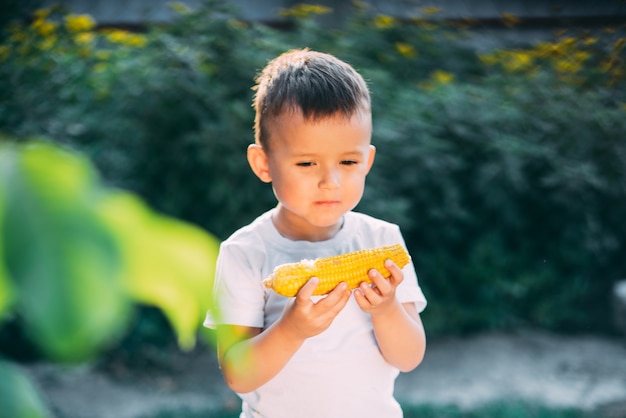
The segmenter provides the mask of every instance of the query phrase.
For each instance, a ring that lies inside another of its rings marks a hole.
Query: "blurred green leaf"
[[[5,264],[3,255],[4,249],[3,239],[0,239],[0,318],[2,318],[4,313],[8,310],[11,305],[13,291],[9,281],[8,273]],[[3,226],[5,208],[4,195],[2,188],[2,184],[0,181],[0,231],[2,231],[2,224]]]
[[[0,149],[1,191],[6,202],[5,221],[1,243],[10,243],[6,249],[7,267],[19,293],[18,308],[26,323],[29,336],[51,357],[64,360],[79,360],[91,357],[96,350],[117,336],[127,323],[131,300],[157,307],[163,311],[177,333],[181,347],[190,348],[195,344],[195,334],[209,308],[215,261],[219,243],[214,237],[198,227],[154,212],[139,198],[129,193],[108,191],[100,185],[89,161],[76,154],[48,144],[36,143],[23,146],[7,146]],[[3,275],[0,285],[11,286]]]
[[[34,387],[18,368],[7,362],[0,360],[0,391],[0,404],[2,408],[0,412],[3,417],[20,418],[40,418],[51,417],[50,413],[38,395]]]
[[[14,282],[18,296],[16,305],[27,326],[28,334],[50,357],[61,360],[80,360],[88,358],[120,332],[127,321],[130,304],[121,282],[121,260],[114,237],[94,210],[98,200],[102,197],[89,163],[79,156],[48,144],[36,143],[22,148],[8,147],[0,149],[0,164],[6,201],[5,224],[3,234],[8,271]]]
[[[176,331],[181,347],[190,348],[194,345],[196,332],[209,307],[216,257],[218,249],[218,241],[199,228],[152,212],[141,200],[130,194],[120,192],[112,195],[101,205],[101,213],[118,237],[124,254],[126,268],[124,276],[124,283],[133,298],[146,304],[158,306],[165,314]]]
[[[0,145],[0,314],[5,313],[11,301],[25,325],[25,332],[49,358],[59,361],[78,361],[90,358],[119,335],[127,324],[132,302],[146,303],[160,308],[169,319],[178,336],[181,348],[192,348],[196,332],[209,306],[218,242],[215,238],[198,227],[155,213],[137,197],[129,193],[110,190],[103,186],[89,161],[81,155],[45,142],[31,142],[23,145],[7,142]],[[13,366],[0,362],[0,395],[1,413],[16,418],[49,416],[26,378]]]

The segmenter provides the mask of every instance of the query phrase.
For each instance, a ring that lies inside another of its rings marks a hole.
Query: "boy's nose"
[[[335,170],[329,169],[325,170],[320,180],[319,187],[325,189],[330,189],[338,187],[340,183],[339,173]]]

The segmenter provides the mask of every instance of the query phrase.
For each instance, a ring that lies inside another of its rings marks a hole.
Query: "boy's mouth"
[[[316,201],[315,204],[319,206],[332,206],[339,205],[341,202],[338,200],[324,200],[320,201]]]

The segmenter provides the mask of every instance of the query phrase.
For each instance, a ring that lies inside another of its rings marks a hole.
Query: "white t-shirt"
[[[353,296],[326,331],[307,340],[277,375],[255,391],[239,395],[242,400],[242,417],[287,418],[333,418],[402,417],[402,411],[393,396],[394,383],[399,371],[384,360],[377,346],[369,314],[362,312]],[[215,290],[220,316],[219,323],[208,314],[204,325],[212,328],[218,323],[255,327],[265,329],[280,317],[287,299],[263,287],[261,282],[280,264],[336,255],[358,250],[399,243],[405,245],[398,226],[360,213],[350,212],[345,215],[343,227],[333,238],[322,242],[293,241],[281,236],[272,223],[272,209],[235,233],[221,244],[217,264]],[[397,287],[396,296],[401,303],[414,302],[419,313],[426,307],[426,300],[419,286],[413,264],[409,263],[403,270],[405,280]]]

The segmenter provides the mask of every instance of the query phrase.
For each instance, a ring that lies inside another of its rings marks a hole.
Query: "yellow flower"
[[[71,32],[78,32],[89,31],[95,27],[95,22],[91,16],[87,14],[80,15],[69,15],[65,17],[65,25],[67,29]]]
[[[128,33],[127,31],[123,30],[116,29],[106,30],[106,37],[110,42],[117,43],[121,43],[125,40]]]
[[[585,51],[577,51],[562,59],[556,60],[553,65],[555,69],[558,73],[565,74],[575,74],[581,71],[585,63],[592,55]],[[606,63],[601,63],[599,67],[601,71],[607,71],[610,67],[606,68]]]
[[[412,21],[413,23],[426,30],[432,30],[437,28],[436,24],[423,18],[413,18]]]
[[[49,8],[40,8],[42,9],[38,9],[33,12],[33,16],[37,19],[35,20],[43,20],[51,14],[51,9]]]
[[[386,15],[379,15],[374,18],[373,22],[374,26],[378,29],[387,29],[393,27],[395,23],[395,19],[393,17]]]
[[[514,51],[508,53],[503,65],[506,71],[513,72],[526,70],[531,66],[533,61],[532,57],[529,53],[521,51]]]
[[[437,83],[440,84],[447,84],[453,81],[455,76],[451,73],[440,70],[435,70],[431,75],[431,79]]]
[[[554,65],[557,72],[562,73],[569,73],[573,74],[579,72],[582,66],[583,65],[579,62],[571,60],[557,60]]]
[[[514,15],[510,13],[502,13],[502,16],[503,22],[507,27],[511,28],[513,27],[521,21],[521,19]]]
[[[573,59],[580,62],[583,62],[587,60],[591,57],[591,54],[585,51],[576,51],[573,55]]]
[[[19,43],[26,40],[27,38],[27,36],[25,32],[15,32],[11,35],[10,40],[11,41],[17,43]]]
[[[57,38],[54,34],[43,39],[41,43],[39,45],[39,49],[45,51],[52,49],[52,48],[55,44],[57,40]]]
[[[567,32],[567,29],[565,29],[561,28],[554,31],[554,36],[556,37],[560,37],[564,36]]]
[[[84,32],[76,35],[74,39],[75,39],[76,43],[83,45],[92,43],[95,37],[94,33],[90,32]]]
[[[598,42],[598,38],[592,37],[587,37],[589,38],[585,38],[583,42],[584,45],[592,45],[597,43]]]
[[[454,20],[456,21],[451,22],[452,26],[456,27],[460,29],[469,29],[477,26],[481,24],[479,20],[474,18],[463,17],[459,20]]]
[[[106,37],[110,42],[128,46],[141,47],[145,46],[147,40],[145,36],[137,34],[134,34],[124,30],[113,30],[107,34]]]
[[[620,107],[621,107],[622,110],[626,111],[626,103],[621,103]]]
[[[532,61],[532,56],[528,53],[524,51],[517,51],[512,54],[516,60],[524,65],[529,65]]]
[[[171,2],[173,3],[169,3],[169,7],[176,12],[180,14],[186,14],[190,12],[192,10],[185,3],[179,2]]]
[[[422,13],[426,15],[430,15],[435,14],[440,12],[442,10],[438,7],[432,6],[428,6],[421,9]]]
[[[311,14],[326,14],[332,12],[332,9],[328,7],[319,5],[302,5],[302,8],[306,11]]]
[[[137,34],[130,34],[127,38],[125,42],[126,45],[131,46],[138,47],[142,47],[146,45],[147,43],[147,39],[145,36]]]
[[[283,16],[287,17],[306,18],[315,15],[326,14],[332,12],[331,8],[325,6],[309,4],[299,4],[290,9],[283,10],[279,13]]]
[[[244,21],[235,19],[229,19],[228,21],[228,25],[233,28],[238,29],[245,29],[249,27],[249,24]]]
[[[573,37],[566,37],[561,40],[558,45],[565,51],[571,51],[576,45],[577,39]]]
[[[535,49],[540,57],[558,56],[564,54],[560,47],[556,44],[548,42],[541,42],[537,44]]]
[[[406,58],[413,58],[417,56],[417,52],[413,46],[409,44],[405,43],[397,42],[399,43],[395,43],[395,48],[397,52],[401,55]]]
[[[610,71],[613,67],[613,60],[611,59],[606,59],[599,63],[599,68],[601,72],[606,72]]]
[[[485,54],[479,53],[478,56],[479,59],[483,64],[491,66],[496,64],[498,62],[498,58],[496,54]]]
[[[48,36],[56,30],[57,24],[43,19],[36,19],[31,25],[32,27],[38,31],[40,35],[44,36]]]

